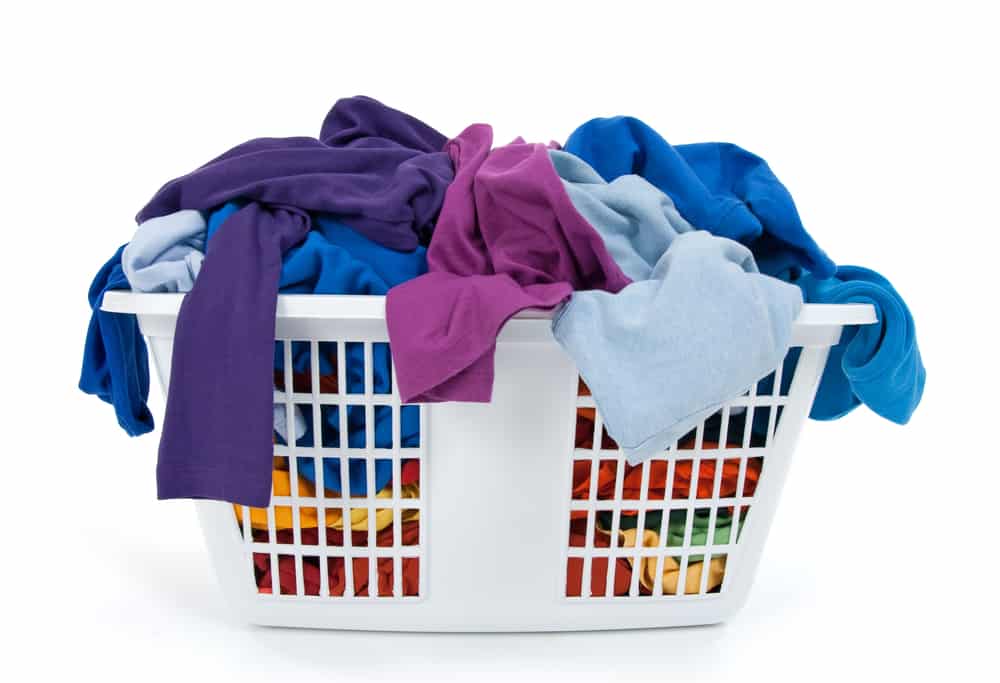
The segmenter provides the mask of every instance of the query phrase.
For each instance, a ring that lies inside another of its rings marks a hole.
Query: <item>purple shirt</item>
[[[616,293],[630,282],[608,253],[598,232],[575,210],[550,160],[547,146],[518,141],[491,151],[492,129],[479,123],[466,129],[445,147],[456,168],[455,180],[448,188],[428,255],[429,273],[390,289],[387,300],[387,322],[402,400],[406,402],[459,401],[488,402],[491,397],[496,336],[509,317],[526,308],[550,308],[567,299],[574,289],[600,289]]]
[[[373,241],[400,250],[411,250],[428,240],[453,171],[449,155],[442,151],[444,136],[411,117],[366,97],[338,100],[324,122],[320,138],[261,138],[238,146],[186,176],[168,182],[138,214],[139,221],[185,209],[210,210],[232,199],[250,200],[248,205],[228,218],[211,241],[199,277],[182,304],[175,335],[171,378],[157,471],[159,498],[209,498],[264,508],[269,503],[273,450],[271,429],[273,406],[272,370],[276,301],[283,253],[304,239],[310,228],[309,211],[332,214]]]

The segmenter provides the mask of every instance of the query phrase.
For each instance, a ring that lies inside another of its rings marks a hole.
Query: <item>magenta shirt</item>
[[[552,308],[567,299],[573,290],[600,289],[615,293],[630,283],[606,249],[601,237],[573,206],[549,158],[547,145],[516,141],[491,151],[492,130],[487,124],[472,125],[445,146],[457,171],[454,182],[448,187],[428,253],[429,273],[389,290],[387,301],[387,323],[402,401],[407,402],[467,401],[489,402],[492,391],[496,337],[505,321],[525,308]]]

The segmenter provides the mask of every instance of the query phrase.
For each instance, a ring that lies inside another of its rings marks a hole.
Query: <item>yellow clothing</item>
[[[290,474],[288,471],[275,469],[273,473],[273,489],[276,496],[291,496]],[[276,530],[290,529],[295,526],[291,506],[274,506],[275,526]],[[300,516],[299,529],[314,528],[318,527],[318,513],[316,507],[304,505],[299,508]],[[368,530],[368,508],[351,508],[351,531]],[[343,508],[327,508],[325,512],[326,527],[343,530]],[[375,529],[380,531],[393,523],[393,509],[377,508],[375,516]],[[251,524],[254,529],[266,530],[268,526],[266,508],[251,508]],[[402,498],[419,498],[419,483],[402,485],[400,493]],[[305,497],[315,497],[315,488],[312,483],[299,477],[299,493]],[[412,509],[401,511],[401,522],[413,521],[419,519],[419,510]],[[376,498],[392,498],[392,484],[391,482],[376,494]],[[237,520],[242,524],[242,506],[234,505]]]
[[[670,555],[662,558],[662,590],[664,594],[677,594],[680,566],[679,561]],[[704,561],[689,562],[686,575],[684,594],[697,594],[700,590]],[[710,590],[721,585],[725,573],[726,557],[713,557],[709,564],[709,575],[705,590]],[[653,591],[657,561],[657,557],[643,557],[640,563],[640,583],[648,590]],[[654,530],[645,529],[643,536],[643,547],[659,548],[659,536]],[[619,531],[624,547],[636,547],[636,528]],[[634,559],[630,557],[626,560],[634,567]]]

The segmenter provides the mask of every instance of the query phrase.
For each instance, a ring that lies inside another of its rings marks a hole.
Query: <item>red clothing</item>
[[[295,561],[293,555],[278,555],[278,576],[280,593],[284,595],[296,595]],[[303,591],[305,595],[320,595],[320,557],[303,556]],[[253,553],[256,583],[259,593],[272,594],[271,559],[267,553]],[[402,570],[402,596],[418,596],[419,576],[419,558],[403,558],[401,562]],[[343,596],[345,592],[345,560],[341,557],[328,557],[327,562],[330,587],[327,594],[331,596]],[[369,562],[367,558],[354,558],[352,563],[354,588],[354,595],[369,596]],[[377,557],[378,596],[392,596],[393,580],[393,559]],[[401,545],[414,545],[419,539],[419,522],[406,522],[401,525]],[[392,546],[392,526],[378,532],[377,546]],[[303,544],[315,545],[317,540],[317,529],[301,529]],[[342,531],[327,528],[328,545],[342,545]],[[292,530],[277,531],[278,543],[292,543]],[[340,535],[340,544],[328,543],[332,532]],[[360,535],[367,538],[367,532],[354,532],[355,540]]]
[[[625,464],[622,500],[637,500],[640,496],[642,468],[647,465],[651,467],[649,481],[648,500],[665,500],[667,461],[653,460],[636,466]],[[599,463],[597,492],[596,499],[610,500],[614,497],[618,461],[602,459]],[[692,479],[693,461],[686,459],[676,461],[671,497],[675,499],[685,499],[689,496]],[[588,500],[592,465],[590,460],[576,460],[574,464],[572,498]],[[712,498],[717,460],[711,459],[700,462],[697,483],[697,498]],[[720,492],[721,497],[735,497],[739,471],[739,458],[724,459]],[[756,457],[748,459],[742,496],[753,496],[762,467],[763,457]],[[571,519],[586,518],[586,511],[577,510],[571,513]],[[707,440],[704,444],[705,449],[716,449],[718,445]],[[625,514],[636,514],[630,510]]]

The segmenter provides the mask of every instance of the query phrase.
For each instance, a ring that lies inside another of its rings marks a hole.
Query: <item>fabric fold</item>
[[[634,174],[643,177],[670,197],[682,215],[696,228],[746,244],[753,252],[761,272],[774,275],[792,264],[808,270],[820,277],[833,276],[836,266],[804,228],[790,193],[761,158],[733,144],[713,142],[673,146],[648,125],[634,117],[616,116],[590,120],[576,129],[567,140],[564,150],[581,158],[609,182],[623,175]]]
[[[629,282],[590,225],[575,211],[550,161],[546,146],[517,141],[491,151],[492,131],[487,125],[471,125],[445,147],[456,166],[455,181],[448,187],[428,255],[429,273],[390,290],[387,300],[387,323],[403,402],[462,401],[490,401],[496,337],[505,321],[525,308],[550,308],[565,300],[574,289],[604,289],[617,292]]]
[[[721,406],[777,367],[787,353],[792,324],[802,304],[801,292],[785,283],[757,273],[748,249],[734,242],[697,231],[678,236],[645,281],[633,283],[616,295],[596,291],[576,293],[553,323],[553,335],[572,357],[591,391],[609,433],[624,451],[631,465],[667,448]]]
[[[310,227],[309,216],[296,208],[269,208],[252,202],[228,218],[212,241],[198,279],[180,307],[174,339],[170,391],[168,395],[157,468],[159,498],[212,498],[259,507],[268,506],[271,490],[273,393],[272,370],[277,297],[283,252],[304,239]]]
[[[580,159],[566,152],[549,151],[573,204],[636,281],[615,294],[598,291],[577,291],[552,321],[553,335],[573,359],[594,398],[608,432],[633,464],[664,450],[729,400],[777,367],[787,353],[792,324],[802,304],[801,291],[788,283],[759,273],[749,248],[734,241],[694,229],[680,217],[669,197],[638,176],[621,176],[608,184]]]
[[[89,288],[88,299],[92,312],[86,336],[80,377],[78,386],[85,393],[94,395],[113,406],[120,427],[131,436],[137,436],[150,432],[154,427],[154,419],[147,405],[150,383],[147,349],[135,315],[106,312],[101,310],[105,292],[115,290],[129,290],[129,284],[122,267],[123,244],[98,272]]]
[[[926,379],[926,373],[917,342],[914,320],[903,299],[887,279],[870,269],[854,266],[840,266],[834,278],[820,279],[807,273],[795,280],[808,302],[827,304],[866,303],[875,307],[877,322],[872,325],[849,326],[845,328],[840,343],[831,349],[810,415],[812,419],[823,420],[837,419],[863,404],[882,417],[898,424],[906,424],[921,401]]]
[[[187,292],[192,288],[204,258],[207,224],[200,211],[182,210],[168,215],[150,219],[140,224],[133,237],[122,253],[122,267],[133,291],[144,292]]]
[[[232,200],[240,199],[335,214],[348,225],[378,244],[401,250],[410,250],[429,238],[447,186],[454,176],[447,154],[440,152],[447,138],[408,115],[364,96],[339,100],[323,122],[320,139],[304,137],[254,139],[237,146],[189,174],[166,183],[137,215],[138,223],[182,209],[210,210]]]
[[[312,393],[313,360],[319,365],[319,381],[348,394],[364,392],[366,368],[361,344],[346,342],[340,368],[335,344],[321,341],[314,360],[308,343],[291,343],[291,368],[285,368],[285,348],[274,343],[277,293],[386,295],[386,322],[392,347],[375,344],[370,370],[375,392],[389,394],[394,366],[401,402],[491,401],[497,336],[509,318],[526,309],[555,309],[551,331],[575,362],[607,427],[605,434],[633,465],[667,448],[730,400],[785,362],[787,383],[799,355],[788,352],[791,327],[803,303],[867,303],[876,307],[877,325],[848,327],[828,358],[810,417],[836,420],[863,403],[888,420],[905,425],[921,400],[926,378],[911,312],[887,279],[866,268],[836,265],[806,231],[790,194],[763,159],[733,144],[715,142],[673,146],[646,124],[632,117],[595,118],[573,131],[564,148],[517,140],[495,148],[491,126],[475,123],[450,140],[417,119],[365,96],[338,100],[322,122],[318,137],[258,138],[238,145],[190,173],[166,183],[138,213],[136,235],[101,268],[88,291],[91,312],[79,388],[113,405],[120,426],[132,436],[152,431],[147,350],[135,316],[100,311],[105,291],[187,292],[178,315],[157,476],[159,498],[206,498],[264,509],[271,499],[274,443],[309,448],[407,448],[420,442],[418,407],[404,405],[394,426],[389,406],[375,406],[367,425],[364,406],[321,406],[315,423],[294,406],[274,406],[274,388],[283,388],[287,369],[295,392]],[[296,462],[301,479],[347,495],[374,495],[392,475],[388,459],[375,467],[374,492],[352,460],[342,483],[339,458]],[[632,531],[631,543],[646,545],[645,530]],[[646,588],[659,579],[640,566]]]
[[[261,138],[241,144],[189,174],[166,184],[137,215],[140,223],[183,210],[210,211],[234,201],[223,221],[209,221],[209,244],[198,277],[181,307],[175,338],[171,381],[157,473],[160,498],[211,498],[260,507],[269,501],[273,411],[272,373],[276,300],[285,252],[308,238],[312,212],[330,214],[378,246],[412,252],[428,239],[453,172],[441,134],[411,117],[366,97],[337,101],[321,128],[321,138]]]

